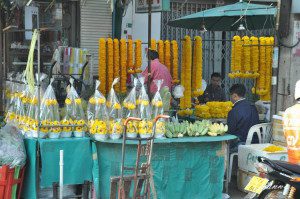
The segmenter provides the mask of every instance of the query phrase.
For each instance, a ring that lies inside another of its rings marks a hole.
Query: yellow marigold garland
[[[121,76],[120,82],[121,86],[120,87],[121,93],[126,93],[127,91],[126,80],[127,82],[127,50],[126,41],[125,39],[121,39],[120,42],[120,56]]]
[[[234,46],[235,52],[235,65],[236,73],[236,77],[240,77],[241,69],[242,71],[242,42],[240,36],[235,36],[235,48]]]
[[[242,77],[249,78],[252,76],[251,71],[251,58],[250,51],[251,53],[250,44],[250,40],[248,36],[244,36],[243,39],[243,45],[244,43],[243,50],[243,65],[242,69],[243,68],[242,72],[246,74],[242,75],[244,76]]]
[[[185,68],[185,74],[186,72],[185,81],[185,93],[184,91],[185,99],[185,104],[186,108],[191,108],[191,81],[192,63],[192,44],[190,36],[185,36],[186,44],[186,50],[185,48],[186,53],[185,56],[186,54],[185,63],[186,61]]]
[[[114,67],[114,75],[113,79],[118,78],[120,78],[120,56],[119,41],[118,39],[114,39]],[[115,86],[115,90],[116,92],[120,92],[120,85],[118,82]]]
[[[107,85],[107,91],[109,91],[112,83],[113,81],[114,73],[114,69],[113,64],[114,66],[114,59],[113,54],[114,56],[113,47],[113,40],[110,38],[108,38],[107,41],[107,82],[106,87]]]
[[[142,41],[140,40],[136,40],[135,43],[135,61],[134,68],[136,73],[140,73],[141,71],[140,66],[141,68],[142,62]]]
[[[161,40],[158,41],[158,46],[157,51],[158,49],[159,59],[160,63],[164,64],[164,42]]]
[[[195,70],[195,81],[193,82],[195,85],[193,92],[193,95],[196,97],[203,95],[204,91],[202,89],[202,69],[203,65],[202,58],[202,39],[200,36],[196,36],[195,39],[195,53],[194,58],[196,58],[194,61],[194,65],[196,69]]]
[[[164,52],[165,66],[167,67],[170,72],[171,70],[171,60],[170,45],[170,41],[168,40],[167,39],[164,43],[164,49],[165,47]]]
[[[253,78],[257,78],[259,76],[258,72],[259,66],[259,50],[258,43],[259,45],[258,38],[253,36],[250,38],[251,44],[251,64],[252,68]]]
[[[179,83],[178,76],[178,45],[176,40],[174,40],[171,42],[172,46],[172,71],[173,83]]]
[[[265,37],[261,37],[259,38],[260,42],[260,74],[259,79],[260,77],[258,88],[259,89],[257,93],[260,95],[262,95],[266,94],[266,87],[265,82],[267,69],[266,66],[266,39]]]
[[[151,39],[151,50],[156,50],[156,40],[155,39]]]
[[[98,69],[99,73],[99,81],[101,82],[100,86],[100,90],[105,96],[106,94],[106,61],[106,40],[104,38],[100,38],[99,41],[99,63],[98,61],[99,65]]]
[[[186,78],[185,80],[186,72],[185,74],[186,68],[186,50],[185,52],[186,46],[186,41],[184,41],[186,40],[182,41],[182,50],[181,67],[181,85],[185,88],[183,89],[187,89],[185,87]],[[180,97],[180,109],[184,109],[186,108],[185,101],[185,97],[184,95],[181,99]],[[185,95],[185,90],[184,93]]]
[[[235,67],[235,40],[233,37],[231,44],[231,66],[230,64],[231,69],[231,73],[228,74],[229,78],[235,78],[235,74],[234,76],[236,70]]]
[[[133,42],[130,38],[128,41],[127,52],[127,65],[128,73],[132,74],[134,73],[133,66],[134,68],[133,57]]]

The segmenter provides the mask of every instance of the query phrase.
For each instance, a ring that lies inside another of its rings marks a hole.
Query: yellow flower
[[[149,105],[149,101],[147,100],[142,100],[141,104],[144,106],[148,106]]]
[[[107,49],[108,47],[107,54],[107,60],[108,58],[107,63],[107,90],[108,92],[111,88],[112,82],[113,82],[114,74],[114,59],[113,55],[114,57],[113,44],[113,40],[110,38],[108,38],[107,41]]]
[[[99,74],[98,74],[100,82],[101,82],[100,86],[100,90],[105,96],[106,92],[106,72],[107,68],[106,55],[106,42],[104,38],[100,38],[99,41],[99,63],[98,61],[99,66],[98,71],[99,69]]]
[[[77,127],[74,129],[78,132],[82,132],[83,131],[83,127]]]
[[[97,127],[92,127],[94,128],[90,128],[89,132],[92,134],[95,134],[97,129],[95,128]]]
[[[250,40],[248,36],[245,36],[242,38],[244,46],[243,47],[243,61],[244,67],[242,68],[244,68],[243,72],[246,73],[250,73],[251,71],[251,62],[250,45]],[[248,77],[246,76],[245,76],[246,78]]]
[[[202,39],[200,36],[196,36],[195,39],[195,45],[194,49],[195,51],[194,56],[193,80],[193,96],[196,97],[197,97],[203,94],[205,92],[203,91],[202,90],[202,52]]]
[[[258,74],[259,66],[259,55],[258,38],[253,36],[250,38],[251,44],[251,61],[252,71],[254,74]],[[258,78],[256,77],[254,76],[254,78]]]
[[[142,44],[141,40],[136,40],[135,43],[135,65],[134,63],[135,72],[138,72],[136,71],[138,68],[139,70],[142,64],[142,49],[141,44]]]
[[[171,73],[171,54],[170,50],[171,52],[170,45],[170,41],[168,40],[167,39],[164,43],[164,53],[165,65],[168,69]]]
[[[95,105],[96,104],[96,100],[95,97],[91,97],[89,100],[89,103]]]
[[[77,122],[77,125],[84,125],[85,123],[85,121],[83,120],[77,120],[76,124]]]
[[[80,105],[81,103],[81,99],[80,98],[76,98],[75,100],[75,104]]]
[[[159,60],[163,65],[164,63],[164,59],[165,61],[164,56],[164,42],[161,40],[159,40],[158,43],[158,49],[157,47],[159,56]]]
[[[127,66],[128,70],[129,68],[133,68],[134,67],[133,60],[133,42],[130,38],[128,41],[127,52]]]
[[[65,103],[66,105],[70,105],[72,102],[72,100],[68,98],[66,98]]]
[[[172,46],[172,71],[173,83],[177,83],[179,82],[178,77],[178,45],[176,40],[174,40],[171,42]]]
[[[158,107],[158,108],[163,106],[163,102],[160,100],[158,101],[153,101],[152,104],[154,106]]]
[[[156,50],[156,40],[155,39],[151,39],[151,50]]]
[[[106,101],[106,99],[102,97],[103,98],[98,98],[97,101],[98,104],[104,104]]]
[[[185,84],[184,88],[185,88],[184,92],[185,104],[185,108],[191,108],[191,97],[192,99],[191,92],[191,87],[192,63],[192,52],[191,39],[189,36],[185,36],[185,44],[186,42],[185,49],[185,70],[185,78],[184,82]]]
[[[115,103],[113,106],[113,109],[121,109],[121,105],[119,103]]]

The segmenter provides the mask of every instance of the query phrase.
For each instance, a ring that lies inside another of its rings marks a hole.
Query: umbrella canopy
[[[177,19],[168,22],[168,25],[175,27],[185,28],[190,29],[201,29],[203,21],[207,30],[216,31],[232,31],[237,29],[241,23],[249,30],[253,30],[265,28],[274,28],[274,18],[276,14],[277,9],[275,7],[262,5],[258,4],[254,4],[243,2],[239,2],[237,3],[218,7],[206,10],[199,12]],[[243,17],[238,23],[237,21],[242,15]]]

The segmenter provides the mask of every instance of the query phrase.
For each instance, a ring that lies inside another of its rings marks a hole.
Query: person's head
[[[300,81],[299,79],[296,83],[295,88],[295,100],[300,101]]]
[[[211,84],[215,87],[220,86],[221,85],[221,81],[222,79],[220,73],[214,73],[212,74],[211,75]]]
[[[242,84],[235,84],[233,85],[232,85],[229,91],[230,91],[231,102],[232,101],[234,103],[242,98],[244,98],[245,97],[246,89],[244,85]]]
[[[148,56],[150,60],[154,60],[159,58],[159,55],[157,51],[153,50],[150,49],[148,55]]]

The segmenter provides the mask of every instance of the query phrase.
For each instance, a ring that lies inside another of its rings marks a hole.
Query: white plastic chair
[[[260,124],[254,125],[249,129],[245,145],[250,145],[252,141],[253,137],[255,133],[257,134],[259,143],[269,143],[271,139],[271,123],[262,123]],[[238,157],[238,152],[230,154],[229,162],[230,160],[229,171],[229,180],[227,181],[231,182],[232,169],[234,157]]]

